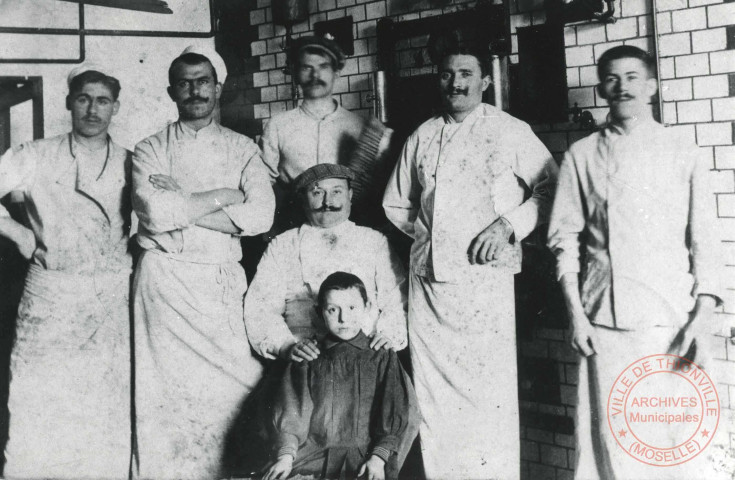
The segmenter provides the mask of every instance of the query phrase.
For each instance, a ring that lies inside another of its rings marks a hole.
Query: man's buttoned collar
[[[483,109],[483,103],[479,103],[464,119],[462,122],[457,122],[451,114],[447,113],[444,114],[443,117],[445,124],[466,123],[470,124],[482,116]]]
[[[218,124],[213,118],[208,125],[198,130],[195,130],[190,127],[183,121],[178,121],[176,126],[179,133],[183,138],[191,138],[196,139],[216,135],[220,133],[220,129]]]
[[[81,149],[91,152],[95,151],[80,143],[77,139],[73,132],[69,134],[69,147],[71,156],[75,158],[77,157],[77,152]],[[99,149],[100,150],[107,148],[109,153],[111,139],[108,134],[106,137],[106,146]]]
[[[106,146],[96,150],[105,152],[105,158],[101,169],[96,165],[89,165],[90,161],[86,157],[96,151],[90,149],[85,145],[79,142],[72,131],[68,135],[68,140],[69,156],[65,166],[61,161],[57,165],[59,174],[56,181],[65,185],[72,186],[83,191],[89,187],[88,182],[100,180],[108,170],[108,163],[113,149],[111,137],[107,135],[106,142]],[[71,169],[76,169],[73,180],[70,178],[64,180]]]
[[[646,135],[654,127],[661,125],[651,117],[646,117],[633,124],[629,131],[626,133],[624,129],[620,126],[611,122],[607,124],[603,130],[603,134],[607,137],[611,138],[615,138],[623,136],[627,136],[631,137],[633,136]]]
[[[338,116],[341,116],[342,111],[341,107],[336,100],[332,99],[333,104],[335,105],[335,110],[323,117],[319,117],[315,115],[309,110],[305,107],[303,103],[299,105],[299,109],[302,113],[311,118],[318,121],[329,121],[337,119]]]
[[[331,227],[320,227],[311,225],[307,223],[304,223],[301,228],[303,233],[305,233],[311,230],[320,233],[326,232],[330,232],[340,234],[351,228],[355,224],[349,220],[344,221]]]

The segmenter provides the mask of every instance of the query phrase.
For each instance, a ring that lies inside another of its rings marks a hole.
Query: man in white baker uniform
[[[402,350],[407,344],[406,315],[406,279],[404,269],[384,235],[370,228],[358,226],[350,221],[352,190],[349,183],[355,175],[349,168],[336,164],[324,163],[309,168],[295,179],[293,186],[301,202],[307,221],[300,227],[286,231],[271,241],[258,266],[257,272],[245,299],[244,318],[249,340],[254,351],[266,359],[282,361],[270,362],[268,371],[255,399],[254,423],[244,428],[269,428],[257,419],[268,415],[273,390],[278,387],[285,361],[301,362],[315,360],[321,353],[317,345],[327,333],[326,326],[320,321],[316,308],[318,290],[325,278],[339,270],[357,275],[365,285],[370,305],[370,315],[361,330],[370,338],[370,348]],[[399,447],[397,452],[399,464],[403,463],[418,429],[418,415],[411,415],[409,428],[414,434],[406,436],[407,442]]]
[[[137,266],[134,287],[137,455],[137,474],[142,478],[210,479],[228,476],[220,465],[227,434],[241,405],[261,376],[261,365],[251,354],[242,320],[242,299],[247,286],[244,272],[238,261],[243,257],[239,236],[261,234],[271,226],[275,204],[267,169],[255,142],[216,123],[215,109],[227,71],[216,52],[189,48],[173,61],[169,70],[169,95],[177,104],[180,119],[137,145],[133,162],[133,205],[140,220],[138,240],[144,252]]]
[[[272,240],[258,266],[257,273],[245,298],[245,322],[249,340],[254,350],[264,358],[271,359],[278,357],[297,361],[314,359],[319,353],[313,338],[323,336],[327,330],[319,321],[315,307],[317,294],[322,281],[334,271],[343,271],[357,275],[365,283],[372,306],[370,324],[363,326],[363,331],[372,338],[371,347],[403,349],[406,345],[406,286],[404,269],[382,234],[369,228],[357,226],[349,220],[352,193],[349,183],[354,173],[345,166],[324,163],[310,168],[295,179],[294,187],[302,201],[307,222],[299,228],[291,229]]]
[[[9,411],[9,440],[5,450],[4,478],[17,479],[40,478],[69,479],[88,478],[127,479],[130,456],[130,335],[129,288],[132,265],[129,236],[131,223],[130,180],[131,152],[115,143],[107,131],[119,108],[120,82],[104,67],[85,62],[69,72],[66,105],[71,114],[71,132],[22,144],[0,156],[0,198],[17,194],[18,205],[27,223],[17,223],[0,204],[0,236],[12,241],[30,262],[17,316],[13,347],[10,360]]]
[[[411,251],[408,324],[414,381],[423,419],[420,435],[425,474],[429,479],[517,479],[520,475],[520,452],[516,354],[514,276],[521,267],[521,240],[547,219],[557,167],[550,154],[527,124],[482,101],[482,94],[490,85],[488,52],[460,45],[444,52],[439,71],[445,113],[427,120],[408,139],[382,199],[388,219],[414,240]]]
[[[550,224],[548,244],[557,257],[557,270],[572,327],[572,346],[580,355],[577,407],[577,458],[574,477],[581,480],[598,478],[703,479],[730,478],[730,472],[713,472],[714,462],[707,458],[715,449],[707,449],[691,461],[663,468],[637,461],[619,446],[603,410],[617,377],[632,363],[648,355],[673,354],[685,356],[693,338],[699,337],[695,362],[699,364],[707,354],[706,343],[702,342],[714,319],[713,312],[724,296],[718,267],[721,262],[716,214],[716,197],[708,181],[708,164],[696,146],[677,132],[654,121],[649,101],[656,92],[655,62],[647,52],[627,44],[606,50],[598,61],[598,94],[610,104],[609,124],[571,146],[562,163]],[[671,429],[659,427],[656,432],[661,443],[683,436],[684,423],[675,423]],[[679,385],[668,375],[655,375],[656,389],[674,396]],[[713,381],[719,384],[716,371],[709,371]],[[728,419],[722,417],[719,424],[728,425]]]

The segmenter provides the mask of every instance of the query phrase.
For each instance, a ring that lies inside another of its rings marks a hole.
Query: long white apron
[[[149,479],[210,479],[222,476],[221,465],[227,436],[243,402],[254,387],[261,375],[261,365],[251,354],[242,318],[242,306],[246,285],[245,275],[239,263],[218,264],[197,264],[175,260],[150,250],[141,257],[134,282],[135,389],[137,440],[137,477]]]
[[[140,479],[210,479],[228,476],[223,463],[223,454],[240,407],[261,377],[262,366],[251,354],[243,320],[243,297],[247,287],[246,275],[239,263],[240,251],[208,251],[207,248],[232,248],[233,241],[225,234],[192,226],[181,232],[181,252],[146,251],[139,261],[134,281],[135,393],[137,451],[134,472]],[[222,178],[223,170],[214,166],[208,168],[206,159],[214,155],[219,163],[228,152],[213,149],[213,141],[178,140],[171,145],[172,174],[188,191],[200,191],[233,184],[233,179]],[[223,258],[222,262],[213,263],[212,258]],[[207,246],[207,238],[214,240]]]
[[[421,448],[426,476],[430,480],[471,479],[514,480],[520,477],[520,454],[515,321],[514,281],[513,274],[488,268],[479,275],[468,275],[456,284],[433,282],[424,277],[412,275],[410,281],[409,314],[409,334],[414,381],[423,420],[420,429]]]
[[[6,449],[5,478],[123,479],[128,477],[130,457],[130,322],[128,302],[130,269],[112,273],[97,273],[87,276],[46,270],[36,265],[30,265],[18,313],[15,342],[11,358],[12,375],[8,405],[10,413],[10,436]]]
[[[692,460],[672,466],[651,466],[635,459],[615,441],[608,419],[607,405],[615,381],[629,365],[647,356],[665,354],[679,329],[662,326],[634,331],[617,330],[604,327],[595,327],[596,343],[596,354],[589,357],[582,357],[579,366],[578,395],[576,413],[576,453],[575,480],[706,480],[729,479],[731,467],[720,464],[724,456],[719,445],[719,436],[733,420],[722,411],[719,432],[715,432],[715,440]],[[666,374],[658,374],[655,378],[657,385],[656,397],[672,398],[692,395],[692,389],[682,389],[682,379]],[[670,425],[655,423],[650,427],[655,436],[657,445],[675,444],[684,440],[682,433],[691,428],[674,422]],[[717,383],[717,372],[708,371],[713,383]],[[650,412],[667,411],[664,407]],[[680,411],[672,408],[669,413]],[[724,398],[720,395],[721,406]]]

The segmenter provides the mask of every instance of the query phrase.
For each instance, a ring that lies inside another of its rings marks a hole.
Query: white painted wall
[[[176,107],[166,93],[168,65],[187,46],[193,44],[213,45],[213,38],[178,38],[87,36],[86,41],[86,59],[107,68],[120,80],[122,87],[120,97],[121,107],[111,126],[110,133],[117,142],[128,148],[177,118]],[[167,0],[175,15],[152,14],[99,7],[85,7],[85,24],[87,28],[105,29],[178,30],[183,31],[208,32],[210,27],[209,4],[208,0]],[[45,137],[67,132],[70,127],[70,116],[64,105],[67,92],[66,76],[74,64],[24,64],[2,63],[0,67],[0,76],[43,76]],[[0,0],[0,26],[37,26],[55,28],[74,28],[78,27],[77,4],[55,0]],[[0,34],[0,58],[40,57],[73,58],[78,56],[78,36],[67,36],[59,43],[58,36]],[[13,145],[31,138],[12,138]]]
[[[27,101],[10,108],[11,125],[10,138],[11,145],[14,146],[33,137],[33,121],[32,100]]]

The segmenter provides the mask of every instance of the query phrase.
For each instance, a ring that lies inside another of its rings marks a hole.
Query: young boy
[[[286,479],[292,474],[313,475],[318,478],[353,478],[365,476],[369,480],[396,478],[402,462],[395,454],[407,435],[416,436],[415,418],[418,418],[415,392],[394,351],[382,349],[376,351],[369,347],[370,341],[360,329],[370,305],[363,282],[357,276],[343,272],[337,272],[328,276],[320,286],[317,309],[329,333],[321,345],[321,355],[311,362],[291,363],[287,366],[275,403],[273,415],[274,426],[278,434],[276,445],[277,459],[264,476],[265,480]]]

